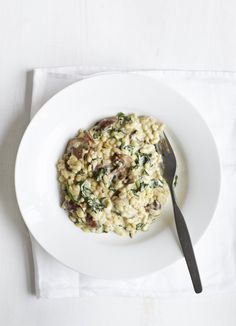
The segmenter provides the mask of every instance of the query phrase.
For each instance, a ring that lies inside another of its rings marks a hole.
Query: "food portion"
[[[162,158],[158,148],[158,144],[164,125],[150,117],[133,114],[126,115],[119,112],[116,116],[103,119],[87,130],[79,130],[77,136],[69,141],[64,155],[58,162],[57,166],[59,180],[62,192],[63,208],[67,211],[72,222],[84,231],[101,233],[114,232],[120,235],[128,235],[132,237],[136,232],[148,230],[150,226],[159,216],[169,194],[168,187],[162,176]]]

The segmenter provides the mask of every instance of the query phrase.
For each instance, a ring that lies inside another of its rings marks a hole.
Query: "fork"
[[[179,240],[182,250],[190,275],[195,292],[198,293],[202,292],[202,286],[197,264],[195,257],[193,248],[187,226],[184,218],[177,204],[176,200],[173,186],[173,182],[175,177],[177,163],[176,162],[176,158],[173,150],[168,139],[163,132],[164,136],[161,139],[158,144],[158,148],[162,155],[163,161],[163,177],[166,181],[168,185],[171,195],[174,213],[175,222],[178,236]]]

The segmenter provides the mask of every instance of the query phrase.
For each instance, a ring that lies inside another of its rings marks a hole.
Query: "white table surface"
[[[92,325],[104,326],[109,325],[138,325],[142,326],[157,325],[215,325],[236,325],[236,294],[209,296],[193,296],[189,299],[174,300],[170,298],[154,300],[150,299],[107,297],[93,297],[73,299],[38,300],[33,293],[33,268],[29,237],[16,204],[13,182],[14,161],[18,144],[29,119],[29,100],[30,88],[27,84],[26,72],[34,67],[89,64],[129,66],[166,69],[223,70],[236,70],[236,22],[235,18],[236,4],[235,0],[131,0],[42,0],[38,1],[26,0],[0,0],[0,158],[0,318],[0,325],[7,326],[22,325],[26,326],[43,325]]]

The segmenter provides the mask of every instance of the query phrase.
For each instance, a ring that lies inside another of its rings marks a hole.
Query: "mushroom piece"
[[[109,174],[113,177],[119,178],[117,179],[122,180],[127,178],[127,182],[125,183],[129,183],[130,180],[129,179],[128,180],[130,167],[132,163],[132,159],[130,156],[123,154],[115,154],[112,158],[112,162],[113,166],[115,166],[114,170]]]
[[[91,136],[88,132],[85,132],[83,137],[82,138],[70,141],[67,146],[67,153],[73,155],[79,160],[84,157],[85,152],[89,151],[91,144],[95,143],[94,142],[93,138]],[[79,142],[79,146],[78,144]]]
[[[69,211],[73,212],[76,211],[79,206],[74,202],[71,200],[66,202],[66,206],[68,210]]]
[[[132,140],[136,137],[137,131],[138,130],[133,130],[130,134],[130,139]]]
[[[159,201],[155,200],[154,199],[153,203],[151,203],[145,206],[145,210],[152,215],[159,215],[160,213],[161,205]]]
[[[71,150],[71,154],[74,155],[79,161],[83,156],[83,148],[80,146],[76,148],[74,146]]]
[[[115,123],[116,121],[116,117],[109,117],[111,118],[106,118],[99,121],[95,124],[97,130],[98,129],[105,129],[109,127]]]
[[[93,228],[97,228],[98,227],[98,223],[95,221],[94,221],[92,216],[88,213],[87,213],[86,217],[85,217],[87,225]]]
[[[86,145],[84,144],[91,145],[89,144],[94,143],[94,141],[90,134],[87,132],[85,132],[84,137],[82,139],[82,145]]]
[[[130,167],[130,166],[132,163],[132,159],[129,155],[123,154],[115,154],[112,158],[113,164],[118,166],[123,165],[127,166],[125,167]]]

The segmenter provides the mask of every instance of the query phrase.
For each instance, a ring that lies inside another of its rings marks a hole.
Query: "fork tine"
[[[166,152],[166,147],[167,147],[165,143],[164,144],[165,140],[164,138],[161,138],[158,144],[158,148],[162,155],[163,156],[165,156]]]
[[[163,134],[165,138],[166,143],[169,149],[169,152],[170,150],[173,154],[174,152],[170,143],[164,131]]]

